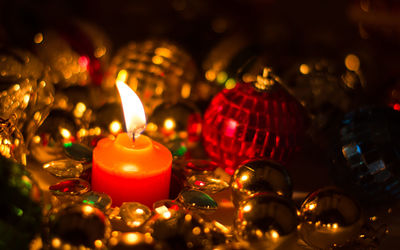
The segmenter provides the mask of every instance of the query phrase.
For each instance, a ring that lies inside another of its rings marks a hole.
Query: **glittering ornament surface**
[[[400,125],[400,112],[386,107],[384,108],[364,108],[348,114],[343,120],[340,132],[340,142],[336,150],[339,155],[336,159],[334,171],[335,177],[340,184],[363,201],[367,203],[374,203],[391,202],[400,198],[400,184],[399,167],[400,159],[398,154],[400,145],[399,144],[400,133],[398,129]]]
[[[0,153],[3,157],[12,159],[16,161],[21,164],[26,165],[26,157],[27,151],[26,146],[24,143],[24,139],[21,133],[18,128],[14,125],[16,117],[12,115],[12,117],[8,119],[4,119],[0,118]]]
[[[231,182],[232,196],[233,202],[236,204],[248,198],[257,193],[270,192],[290,198],[292,195],[292,182],[286,169],[281,165],[272,161],[264,159],[260,159],[256,160],[249,160],[242,163],[232,176]]]
[[[300,211],[301,222],[299,228],[299,234],[304,241],[311,246],[324,249],[337,245],[342,245],[353,240],[360,235],[360,231],[363,224],[363,215],[360,207],[352,198],[342,191],[335,188],[323,188],[309,195],[302,205]]]
[[[113,89],[116,80],[122,81],[126,83],[137,93],[141,100],[148,115],[150,115],[155,107],[166,101],[176,102],[180,99],[186,99],[190,97],[194,82],[197,73],[194,63],[188,54],[178,47],[169,42],[163,41],[149,40],[141,43],[131,43],[120,49],[112,60],[107,77],[104,82],[104,88],[109,89]]]
[[[211,158],[225,166],[228,173],[233,174],[233,170],[237,168],[241,161],[252,158],[264,157],[281,162],[285,162],[288,158],[299,146],[300,141],[305,128],[305,119],[300,105],[276,82],[264,85],[261,83],[264,81],[276,81],[268,76],[260,81],[259,87],[264,88],[264,90],[255,88],[251,83],[238,83],[234,89],[228,90],[224,90],[214,97],[204,116],[203,131],[204,147]]]

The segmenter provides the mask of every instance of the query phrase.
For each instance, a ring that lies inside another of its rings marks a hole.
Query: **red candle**
[[[160,200],[168,198],[170,181],[172,156],[169,150],[162,145],[152,140],[148,137],[140,134],[145,125],[145,117],[143,107],[135,93],[125,83],[117,82],[117,86],[121,96],[128,133],[122,133],[118,135],[115,140],[109,138],[105,138],[99,141],[93,152],[92,183],[92,190],[106,193],[111,196],[114,205],[120,206],[123,202],[136,201],[151,207],[154,202]]]

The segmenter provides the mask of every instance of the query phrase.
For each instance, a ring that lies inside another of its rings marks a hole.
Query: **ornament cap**
[[[268,67],[264,67],[262,74],[258,75],[257,74],[257,78],[253,85],[254,85],[255,88],[260,91],[267,91],[271,90],[272,87],[276,85],[276,83],[280,83],[280,79],[272,73],[272,69]]]

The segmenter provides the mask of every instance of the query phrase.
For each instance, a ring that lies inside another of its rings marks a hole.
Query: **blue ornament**
[[[335,176],[341,186],[351,192],[363,202],[370,203],[381,203],[400,199],[400,112],[384,107],[369,107],[367,108],[362,108],[352,113],[348,113],[342,121],[340,132],[340,137],[339,148],[336,150],[339,155],[336,159],[334,171]]]

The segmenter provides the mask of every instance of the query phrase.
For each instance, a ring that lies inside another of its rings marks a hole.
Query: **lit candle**
[[[105,138],[99,141],[93,152],[92,183],[92,190],[106,193],[111,196],[114,205],[120,206],[123,202],[136,201],[151,207],[154,202],[160,200],[168,198],[170,181],[172,156],[169,150],[162,145],[152,140],[148,137],[140,134],[145,128],[146,120],[143,106],[136,94],[123,82],[117,80],[117,87],[120,94],[127,128],[127,133],[122,133],[118,134],[115,140],[109,138]]]

